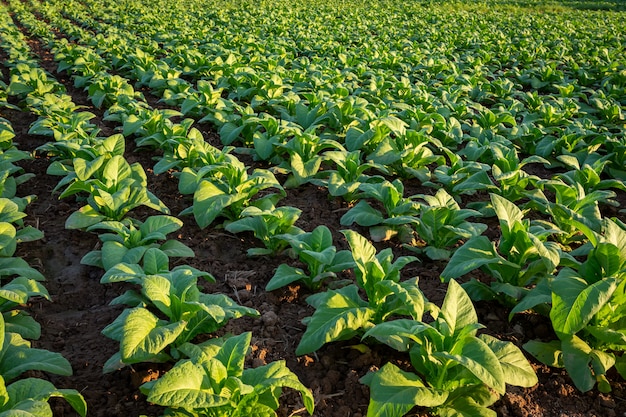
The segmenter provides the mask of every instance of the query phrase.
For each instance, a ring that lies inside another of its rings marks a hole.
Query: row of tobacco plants
[[[43,283],[46,279],[40,272],[15,254],[19,244],[40,239],[44,235],[39,229],[25,224],[26,208],[37,196],[31,195],[20,197],[25,182],[32,179],[33,175],[26,173],[15,163],[32,157],[29,153],[20,151],[13,142],[15,133],[9,120],[0,117],[0,341],[0,415],[5,416],[29,415],[47,416],[52,414],[48,401],[52,396],[66,399],[81,417],[86,415],[86,404],[81,394],[73,389],[59,389],[45,379],[32,376],[24,377],[30,371],[42,371],[60,375],[72,375],[71,365],[64,357],[57,353],[31,347],[31,340],[37,340],[41,334],[41,325],[22,308],[37,297],[49,300],[49,295]],[[7,89],[5,83],[0,83],[0,108],[13,108],[7,101]],[[18,33],[15,27],[2,22],[3,39],[10,39]],[[23,64],[37,67],[36,61],[29,60]],[[19,41],[12,48],[20,48]]]
[[[496,416],[489,407],[506,391],[506,384],[530,387],[538,381],[522,350],[549,366],[565,368],[579,390],[610,392],[609,369],[626,377],[626,224],[601,214],[625,188],[626,65],[623,40],[624,13],[577,11],[566,6],[534,14],[532,1],[513,6],[491,4],[396,4],[382,0],[372,5],[309,1],[297,6],[284,2],[249,2],[245,8],[206,0],[178,6],[159,2],[90,0],[78,1],[8,1],[4,7],[2,44],[9,57],[10,83],[2,88],[26,110],[38,115],[29,133],[52,138],[37,150],[51,159],[48,174],[61,177],[55,191],[85,204],[66,219],[66,228],[98,233],[102,248],[85,254],[82,263],[103,268],[102,283],[129,282],[135,286],[111,302],[128,306],[102,333],[120,343],[120,350],[105,364],[104,373],[141,362],[170,362],[172,370],[140,387],[149,402],[165,406],[167,416],[274,416],[283,386],[299,390],[308,413],[313,413],[314,397],[282,361],[251,369],[243,367],[252,334],[205,338],[235,318],[259,314],[222,294],[205,294],[197,280],[214,280],[211,274],[183,264],[172,268],[170,259],[194,256],[192,249],[167,236],[183,224],[148,188],[144,167],[124,160],[126,140],[134,140],[138,148],[157,155],[154,174],[173,172],[191,204],[177,216],[192,216],[199,228],[220,227],[231,233],[252,232],[261,246],[249,249],[248,256],[272,256],[288,251],[301,267],[281,264],[266,285],[269,292],[298,282],[315,292],[306,300],[314,309],[295,353],[312,354],[327,343],[356,338],[409,353],[411,370],[390,363],[360,378],[371,390],[368,416],[403,416],[418,404],[441,416]],[[556,335],[555,341],[532,340],[519,347],[483,333],[472,302],[485,300],[504,304],[512,315],[531,310],[548,317]],[[297,225],[300,209],[279,204],[290,189],[312,182],[351,207],[340,220],[349,250],[338,251],[327,226],[302,231]],[[58,65],[120,131],[102,138],[90,112],[82,111],[54,78],[39,67],[15,23],[50,49]],[[417,278],[402,279],[402,267],[425,257],[448,262],[440,277],[449,284],[441,307],[424,297]],[[193,125],[197,122],[213,124],[224,146],[214,148]],[[378,252],[370,241],[397,241],[416,255],[395,257],[391,247]],[[501,236],[494,242],[486,236],[485,218],[496,218]],[[406,196],[404,184],[414,180],[433,192]],[[139,88],[159,97],[168,109],[150,107]],[[133,217],[133,209],[143,205],[159,213],[142,220]],[[251,170],[237,155],[268,166]],[[12,283],[35,280],[14,271]],[[60,391],[80,410],[75,393]],[[543,177],[531,174],[533,165],[549,173]],[[350,228],[355,224],[370,235],[366,237]]]

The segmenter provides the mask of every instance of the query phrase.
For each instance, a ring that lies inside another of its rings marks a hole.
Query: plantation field
[[[132,0],[1,0],[0,5],[0,182],[0,416],[306,416],[473,416],[626,417],[626,4],[617,0],[512,1],[318,2],[199,0],[179,2]]]

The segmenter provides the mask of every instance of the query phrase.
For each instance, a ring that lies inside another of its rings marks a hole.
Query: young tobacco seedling
[[[485,326],[478,323],[477,316],[471,300],[459,284],[452,280],[449,284],[441,309],[422,298],[421,303],[422,311],[417,311],[419,318],[394,320],[378,324],[364,333],[363,338],[372,337],[402,352],[409,352],[410,359],[416,373],[404,371],[390,363],[385,364],[380,370],[366,374],[360,381],[370,387],[370,400],[367,416],[402,417],[416,406],[428,407],[433,414],[443,417],[458,416],[496,417],[496,412],[487,408],[506,392],[506,384],[530,388],[538,382],[534,371],[518,347],[510,342],[504,342],[485,334],[477,335],[477,331]],[[424,308],[434,320],[428,323],[423,321]]]
[[[431,259],[448,259],[453,251],[452,247],[463,239],[469,239],[480,235],[487,229],[487,225],[480,223],[473,223],[465,220],[469,217],[481,217],[482,213],[469,209],[461,209],[457,202],[442,188],[434,196],[422,195],[413,196],[424,200],[427,204],[421,205],[419,216],[415,224],[416,242],[405,247],[418,253],[423,253]]]
[[[120,349],[105,363],[104,372],[110,372],[127,365],[142,362],[161,362],[180,358],[179,346],[191,341],[200,334],[210,334],[222,327],[230,320],[244,316],[258,317],[259,313],[253,309],[241,306],[225,295],[221,294],[206,294],[201,292],[197,284],[198,276],[214,281],[211,275],[187,266],[179,266],[169,271],[169,259],[163,252],[155,248],[146,250],[143,260],[143,265],[121,263],[107,271],[101,279],[102,283],[127,281],[141,286],[140,293],[130,290],[111,301],[111,304],[125,304],[133,307],[123,311],[114,321],[101,332],[106,336],[120,342]]]
[[[349,242],[355,266],[356,284],[348,285],[337,290],[330,289],[323,293],[317,293],[307,298],[307,302],[316,309],[313,315],[304,321],[307,328],[296,350],[298,356],[316,351],[325,344],[333,341],[346,340],[363,333],[375,325],[383,322],[394,316],[409,316],[415,319],[420,318],[423,310],[423,296],[417,285],[417,278],[400,282],[400,270],[407,264],[416,260],[415,257],[402,256],[394,262],[391,249],[386,249],[377,254],[375,247],[365,238],[350,229],[343,232]],[[359,294],[360,289],[366,294],[366,300]]]
[[[332,197],[342,197],[346,202],[350,203],[354,202],[361,197],[363,193],[360,189],[360,185],[366,183],[380,183],[384,181],[383,177],[378,175],[372,176],[365,175],[365,171],[373,168],[385,173],[387,172],[384,166],[370,162],[363,162],[361,159],[361,152],[358,150],[350,152],[344,151],[328,151],[324,153],[324,157],[335,164],[334,169],[330,169],[319,172],[310,182],[316,185],[326,187]]]
[[[186,344],[180,348],[190,359],[180,361],[159,379],[144,384],[139,388],[147,397],[148,402],[167,407],[166,414],[173,413],[191,417],[221,417],[276,416],[275,410],[279,408],[279,398],[282,392],[282,387],[288,387],[300,392],[307,411],[312,415],[314,410],[314,399],[311,393],[286,366],[285,361],[278,361],[252,369],[244,369],[245,359],[251,340],[251,332],[236,336],[214,339],[199,345]]]
[[[265,200],[261,207],[253,206],[246,207],[240,214],[240,219],[227,223],[225,229],[231,233],[252,232],[256,238],[262,241],[266,248],[250,248],[247,252],[248,256],[274,255],[279,253],[288,246],[288,241],[284,239],[284,235],[298,235],[304,232],[299,228],[294,225],[302,210],[289,206],[276,207],[271,200]]]
[[[506,305],[519,305],[512,311],[523,311],[524,299],[531,291],[530,287],[536,284],[538,288],[544,288],[542,283],[555,269],[561,263],[562,253],[557,243],[548,241],[548,237],[560,231],[557,229],[547,228],[540,222],[524,219],[524,213],[514,204],[505,198],[495,194],[491,194],[492,205],[498,217],[501,230],[501,237],[497,245],[485,236],[471,238],[455,251],[440,277],[446,281],[459,277],[480,268],[496,279],[488,285],[474,279],[462,285],[474,301],[496,299]]]
[[[365,198],[372,198],[379,201],[383,206],[385,213],[374,208],[365,200],[360,201],[341,217],[341,225],[348,226],[353,223],[370,228],[370,235],[373,241],[382,241],[387,240],[397,235],[402,242],[409,242],[413,234],[412,225],[416,223],[420,207],[418,202],[403,196],[404,187],[399,178],[392,182],[384,181],[380,183],[363,183],[358,187],[363,193]]]
[[[332,234],[326,226],[320,225],[311,232],[295,234],[284,234],[276,237],[291,245],[294,255],[308,267],[308,275],[304,270],[284,264],[280,265],[266,287],[266,291],[272,291],[286,286],[298,280],[311,289],[315,290],[320,288],[326,279],[335,278],[337,273],[355,266],[351,252],[346,250],[337,252],[336,247],[332,245]]]
[[[218,216],[222,216],[229,220],[238,220],[244,208],[251,205],[262,206],[267,199],[275,203],[281,196],[274,194],[269,194],[252,201],[253,197],[261,191],[268,188],[275,188],[281,191],[281,195],[285,196],[285,191],[272,173],[264,169],[256,169],[249,176],[244,164],[238,160],[234,160],[227,164],[220,164],[208,167],[195,173],[191,170],[184,169],[179,179],[179,188],[182,192],[194,188],[188,184],[196,184],[192,206],[184,210],[179,214],[184,215],[193,213],[196,222],[202,228],[209,226]]]
[[[72,183],[60,196],[64,197],[85,191],[88,195],[87,200],[88,204],[71,214],[66,221],[66,229],[83,229],[105,220],[121,221],[130,210],[143,205],[166,214],[170,211],[162,202],[147,189],[147,178],[143,169],[139,163],[129,164],[122,156],[116,155],[107,161],[103,167],[101,176]]]
[[[285,184],[286,188],[293,188],[310,181],[318,172],[322,163],[326,158],[324,154],[320,154],[323,150],[328,149],[344,150],[343,146],[337,141],[330,139],[322,139],[318,136],[312,133],[304,132],[306,133],[298,133],[284,145],[278,147],[288,154],[287,162],[281,164],[290,174]]]
[[[81,260],[82,264],[94,266],[107,270],[120,263],[139,264],[148,248],[157,248],[164,252],[168,257],[193,257],[195,252],[179,241],[174,239],[167,240],[167,235],[181,228],[184,222],[172,216],[159,215],[148,217],[144,223],[137,220],[105,221],[94,224],[85,230],[89,232],[97,230],[108,231],[108,233],[101,232],[98,236],[102,243],[101,249],[89,252]],[[157,243],[164,240],[164,243]]]

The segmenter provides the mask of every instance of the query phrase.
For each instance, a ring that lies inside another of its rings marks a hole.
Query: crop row
[[[61,397],[68,401],[80,416],[85,416],[87,406],[81,394],[73,389],[59,389],[46,380],[32,376],[19,378],[28,371],[43,371],[60,375],[72,375],[71,364],[59,354],[42,349],[32,348],[30,340],[37,340],[41,334],[41,326],[23,308],[35,298],[51,299],[43,283],[45,277],[22,258],[15,255],[19,244],[40,239],[44,236],[40,230],[24,223],[26,206],[35,199],[36,195],[19,196],[18,188],[27,181],[33,178],[32,174],[25,173],[18,163],[32,157],[26,152],[20,151],[13,142],[15,134],[9,120],[0,117],[0,274],[1,283],[0,292],[0,378],[0,415],[52,415],[48,400],[53,397]],[[12,67],[11,71],[16,73],[37,63],[24,55],[28,48],[21,33],[3,19],[1,41],[6,51],[12,56],[22,55],[25,59],[21,67]],[[0,108],[17,108],[7,101],[10,91],[2,81],[0,85]]]
[[[600,213],[625,187],[624,96],[626,73],[619,40],[607,31],[563,38],[570,31],[566,20],[541,21],[543,30],[561,31],[536,43],[537,33],[505,32],[502,11],[484,20],[499,25],[502,42],[487,42],[481,25],[472,21],[476,37],[461,41],[469,29],[429,32],[421,38],[403,38],[412,32],[389,33],[389,22],[376,7],[363,16],[350,15],[353,35],[319,24],[336,10],[320,5],[303,15],[281,8],[280,37],[263,38],[278,25],[267,14],[202,12],[203,8],[158,14],[140,8],[131,14],[119,13],[120,3],[85,1],[66,8],[62,2],[13,2],[9,5],[21,24],[51,47],[59,64],[88,95],[96,107],[106,107],[105,119],[118,123],[121,134],[100,138],[88,112],[81,112],[33,63],[17,63],[7,90],[40,116],[30,132],[55,137],[40,149],[53,159],[48,173],[63,176],[57,187],[63,197],[82,195],[88,203],[68,218],[65,227],[101,232],[102,249],[85,255],[84,263],[104,268],[103,282],[129,281],[138,287],[113,301],[130,306],[103,333],[120,342],[120,352],[105,365],[105,371],[144,361],[175,361],[175,367],[159,380],[143,385],[149,401],[200,416],[212,407],[227,415],[226,406],[245,416],[254,402],[275,410],[281,385],[299,389],[310,413],[314,400],[293,374],[277,363],[252,370],[241,369],[251,335],[192,344],[197,334],[213,332],[231,318],[257,314],[224,296],[201,293],[196,278],[212,276],[187,266],[170,269],[169,257],[193,255],[187,246],[165,237],[183,224],[176,217],[158,215],[139,222],[129,212],[142,205],[168,214],[167,208],[147,188],[143,167],[123,160],[126,136],[162,154],[153,168],[156,174],[174,170],[181,194],[193,195],[191,206],[179,215],[193,214],[201,229],[219,224],[231,233],[252,232],[265,247],[249,249],[250,256],[272,256],[288,248],[306,269],[282,264],[267,285],[268,292],[298,282],[318,292],[306,300],[315,309],[295,353],[313,353],[326,343],[358,337],[410,353],[412,373],[388,364],[361,379],[372,391],[368,415],[403,415],[416,405],[428,406],[439,415],[474,412],[484,416],[509,384],[532,386],[537,378],[517,346],[480,333],[472,301],[497,300],[515,313],[532,309],[549,317],[558,340],[526,342],[523,349],[548,365],[565,368],[580,391],[612,389],[606,375],[613,366],[623,375],[626,331],[623,327],[626,262],[626,225]],[[289,189],[309,182],[326,188],[330,196],[344,199],[351,207],[340,220],[351,250],[338,252],[325,225],[306,232],[296,227],[298,208],[277,205]],[[441,308],[423,297],[416,279],[400,280],[400,270],[416,256],[395,258],[390,248],[381,252],[349,226],[368,228],[372,241],[396,240],[419,256],[448,261],[441,278],[450,284]],[[213,123],[224,146],[221,150],[208,144],[191,120]],[[486,225],[468,218],[495,217],[501,229],[497,243],[484,236]],[[145,88],[175,110],[154,110],[134,88]],[[433,192],[406,197],[404,183],[412,179]],[[252,171],[235,156],[234,151],[271,166]],[[410,10],[431,23],[442,16],[442,9]],[[314,27],[304,39],[288,32],[292,24]],[[528,173],[530,163],[555,172],[545,179]],[[460,287],[454,279],[470,276],[479,267],[490,279],[469,279]],[[453,15],[451,27],[475,11],[469,8]],[[351,270],[355,281],[337,281],[338,273]],[[245,37],[237,19],[257,30]],[[184,375],[195,374],[194,386],[181,382]],[[603,53],[591,50],[602,35]],[[210,398],[202,381],[211,380]],[[274,174],[287,176],[282,185]],[[175,123],[175,116],[192,117]],[[64,36],[56,37],[51,24]]]

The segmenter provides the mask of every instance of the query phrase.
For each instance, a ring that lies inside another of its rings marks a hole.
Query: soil
[[[34,159],[20,163],[24,170],[37,175],[19,188],[20,195],[36,194],[37,198],[27,209],[26,222],[45,232],[45,239],[20,245],[18,254],[44,274],[51,301],[38,299],[24,307],[42,324],[42,336],[32,346],[61,353],[73,366],[74,374],[69,377],[39,374],[53,382],[59,388],[74,388],[81,392],[89,405],[88,415],[95,417],[159,416],[163,408],[148,404],[137,388],[141,383],[156,378],[166,370],[164,365],[141,364],[108,374],[101,372],[104,362],[119,349],[118,344],[102,335],[101,330],[115,319],[122,310],[121,306],[109,306],[109,302],[128,288],[121,285],[99,284],[102,270],[80,264],[81,258],[100,244],[96,234],[65,229],[65,219],[83,204],[71,198],[60,200],[53,190],[59,178],[45,174],[50,160],[35,150],[52,138],[29,135],[28,130],[35,117],[29,113],[0,108],[0,116],[10,120],[16,132],[14,141],[19,149],[35,153]],[[328,344],[312,355],[295,356],[294,351],[305,329],[301,320],[314,312],[305,300],[311,292],[297,284],[270,293],[263,289],[280,263],[294,263],[288,256],[251,258],[246,255],[247,248],[261,246],[251,234],[234,235],[218,228],[199,229],[191,217],[181,217],[185,224],[176,237],[195,251],[196,257],[184,262],[214,275],[216,283],[202,283],[204,291],[226,294],[241,304],[257,309],[262,316],[257,319],[247,318],[231,321],[221,333],[253,332],[252,348],[246,365],[252,367],[283,359],[287,365],[313,393],[316,401],[315,417],[359,417],[367,415],[369,388],[359,382],[359,378],[389,361],[404,363],[407,357],[383,346],[373,345],[365,354],[352,348],[359,340]],[[511,387],[493,408],[501,417],[626,417],[626,383],[612,372],[609,376],[614,392],[604,395],[595,390],[584,394],[577,391],[565,371],[546,367],[529,358],[539,376],[539,384],[529,389]],[[340,232],[339,219],[349,207],[341,200],[330,198],[323,189],[308,184],[289,191],[280,204],[297,207],[303,210],[297,225],[306,231],[324,223],[333,231],[335,244],[340,250],[348,247]],[[538,315],[525,313],[508,320],[508,311],[496,304],[477,303],[479,319],[491,334],[519,345],[534,338],[546,340],[554,338],[549,321]],[[154,154],[145,151],[135,152],[133,141],[128,140],[126,157],[129,162],[141,162],[148,176],[148,187],[176,215],[191,204],[190,197],[178,194],[177,179],[169,173],[156,176],[152,172]],[[404,278],[419,276],[421,289],[429,300],[441,304],[446,288],[438,278],[445,264],[423,258],[402,270]],[[66,86],[74,101],[98,116],[93,121],[102,131],[102,137],[114,133],[114,126],[102,121],[101,110],[92,107],[83,91],[76,90],[61,73],[55,77]],[[278,414],[282,417],[307,414],[297,393],[285,389]],[[52,400],[55,416],[76,416],[72,409],[61,400]],[[32,48],[44,57],[42,64],[53,75],[56,71],[46,52],[35,43]],[[396,256],[412,254],[393,242],[375,244],[378,248],[393,247]],[[220,142],[208,126],[199,126],[206,138],[216,145]],[[417,181],[405,180],[406,191],[423,190]],[[141,219],[156,213],[149,210],[134,210],[132,216]],[[415,408],[410,416],[428,416],[425,410]],[[2,79],[8,84],[8,72],[3,68]],[[489,232],[497,239],[496,224]]]

